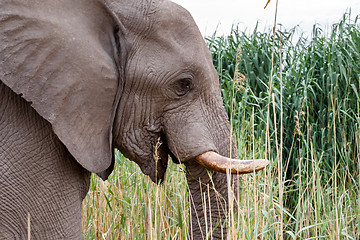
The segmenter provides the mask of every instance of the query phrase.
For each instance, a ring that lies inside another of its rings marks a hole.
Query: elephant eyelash
[[[185,87],[190,87],[191,83],[191,80],[187,79],[183,79],[179,81],[182,86]]]

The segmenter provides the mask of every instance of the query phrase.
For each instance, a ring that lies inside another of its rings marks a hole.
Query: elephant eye
[[[183,96],[190,90],[192,82],[191,79],[183,79],[179,80],[176,84],[176,94],[179,96]]]

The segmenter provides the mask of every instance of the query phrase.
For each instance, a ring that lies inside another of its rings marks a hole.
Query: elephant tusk
[[[222,156],[217,153],[212,151],[209,151],[199,155],[195,158],[198,163],[207,168],[214,171],[226,173],[228,168],[232,174],[241,174],[252,173],[261,170],[267,166],[270,162],[269,160],[263,159],[247,160],[243,160],[233,159]]]

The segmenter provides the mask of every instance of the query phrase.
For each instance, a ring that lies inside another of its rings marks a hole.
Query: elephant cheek
[[[192,121],[186,121],[179,116],[179,118],[175,117],[171,119],[169,119],[165,127],[165,133],[167,142],[169,149],[176,157],[180,162],[184,162],[197,156],[207,151],[217,151],[217,149],[212,138],[210,131],[206,127],[203,120],[191,118],[186,118]],[[183,127],[175,127],[180,125]]]
[[[120,136],[126,136],[124,137],[118,137],[115,143],[115,147],[120,150],[123,155],[130,160],[136,162],[139,166],[142,172],[146,175],[150,177],[152,181],[156,183],[160,183],[164,180],[165,174],[167,168],[168,156],[168,152],[166,143],[163,137],[159,136],[156,134],[151,134],[143,129],[140,128],[131,132],[133,134],[126,134],[124,133]]]
[[[209,151],[213,151],[225,156],[237,157],[236,145],[231,135],[231,130],[226,113],[223,107],[217,105],[215,100],[209,101],[204,101],[200,100],[196,104],[189,106],[186,110],[171,114],[165,117],[164,127],[166,138],[170,151],[182,162],[192,159],[205,152]]]

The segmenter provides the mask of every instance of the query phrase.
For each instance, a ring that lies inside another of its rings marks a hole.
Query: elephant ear
[[[89,2],[84,6],[80,6],[80,1],[69,1],[75,4],[70,8],[55,1],[50,1],[46,3],[42,1],[3,1],[0,5],[0,80],[30,103],[41,116],[52,124],[53,130],[72,155],[83,167],[92,172],[104,174],[98,174],[106,179],[113,167],[112,131],[114,104],[118,83],[118,73],[114,61],[114,32],[111,21],[104,9]],[[100,21],[91,21],[91,16],[96,16]],[[57,6],[49,6],[50,3]]]

